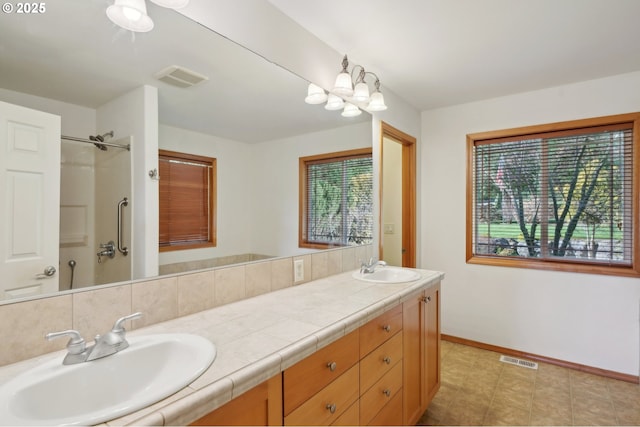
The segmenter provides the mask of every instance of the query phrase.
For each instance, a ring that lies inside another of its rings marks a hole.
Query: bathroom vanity
[[[438,280],[431,282],[401,298],[397,304],[388,306],[385,312],[274,376],[251,390],[194,422],[195,425],[415,425],[438,390],[440,383],[440,285]]]
[[[420,274],[416,280],[397,283],[376,283],[358,280],[351,271],[330,276],[128,332],[132,342],[157,334],[191,334],[215,344],[216,359],[199,377],[177,392],[137,411],[112,419],[105,413],[106,425],[312,425],[372,425],[415,424],[429,404],[440,385],[440,282],[445,275],[436,271],[412,270]],[[44,361],[62,364],[64,354],[63,350],[0,367],[0,383],[41,366]],[[81,367],[91,369],[96,362],[85,362]],[[41,424],[46,425],[46,418],[41,416]],[[129,367],[140,370],[139,363]]]

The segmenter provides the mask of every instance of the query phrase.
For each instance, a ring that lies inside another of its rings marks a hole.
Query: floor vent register
[[[535,362],[530,361],[502,355],[500,358],[500,361],[506,363],[531,369],[538,369],[538,364]]]

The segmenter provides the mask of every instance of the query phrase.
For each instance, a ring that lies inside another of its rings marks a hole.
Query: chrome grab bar
[[[117,221],[117,229],[118,227],[117,233],[118,237],[117,248],[119,252],[126,256],[128,255],[128,248],[123,246],[123,242],[122,244],[123,239],[122,234],[123,233],[122,226],[122,213],[123,207],[128,206],[128,198],[124,197],[118,204]]]

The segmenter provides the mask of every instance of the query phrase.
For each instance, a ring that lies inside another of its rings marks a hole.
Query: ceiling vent
[[[166,68],[155,74],[155,78],[166,83],[183,88],[193,86],[204,81],[208,80],[208,77],[183,67],[174,65]]]

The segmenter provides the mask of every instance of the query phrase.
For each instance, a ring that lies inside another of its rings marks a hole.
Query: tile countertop
[[[191,333],[205,337],[216,345],[217,357],[207,371],[187,387],[169,397],[146,408],[106,423],[108,425],[187,425],[241,394],[261,383],[404,301],[409,296],[442,280],[444,273],[417,269],[422,278],[412,282],[389,284],[368,283],[354,279],[351,271],[251,298],[129,332],[130,336],[160,333]],[[51,356],[52,353],[0,368],[0,382],[7,379]]]

